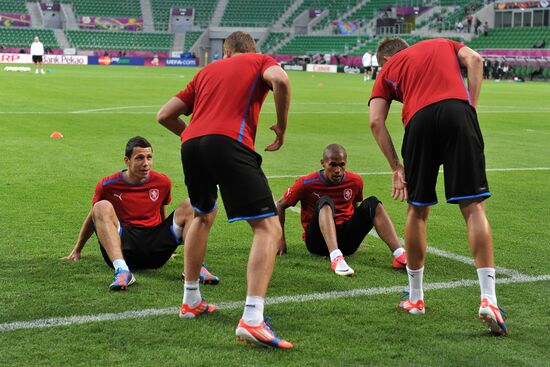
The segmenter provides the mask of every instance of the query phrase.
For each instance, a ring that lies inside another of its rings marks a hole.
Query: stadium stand
[[[425,26],[427,24],[430,30],[437,30],[439,26],[436,19],[441,16],[443,19],[442,30],[454,30],[457,22],[461,20],[466,30],[466,18],[467,14],[473,14],[483,6],[483,2],[472,0],[442,0],[441,3],[442,7],[441,12],[433,14],[428,20],[428,21],[418,25],[420,27]]]
[[[355,49],[355,50],[348,55],[352,56],[361,56],[368,50],[375,52],[377,48],[378,44],[385,36],[380,36],[375,38],[369,39],[364,39],[360,46]],[[395,35],[403,39],[410,45],[429,38],[408,34],[401,34],[399,35]]]
[[[272,32],[261,46],[261,50],[265,52],[269,50],[284,39],[288,37],[290,33],[280,32]]]
[[[334,1],[328,9],[329,11],[329,15],[316,24],[313,29],[318,30],[325,28],[327,26],[333,21],[340,17],[344,13],[348,11],[357,4],[357,0],[338,0]]]
[[[191,48],[198,39],[202,34],[204,32],[198,31],[188,31],[190,32],[186,32],[185,37],[184,50],[190,50]]]
[[[376,18],[377,14],[385,9],[390,5],[395,4],[395,1],[387,0],[372,0],[367,2],[361,7],[345,18],[352,21],[355,20],[363,22],[364,24],[368,23],[372,19]]]
[[[39,37],[45,48],[57,48],[59,47],[53,31],[45,29],[25,28],[11,28],[0,27],[0,43],[3,47],[24,48],[29,48],[35,36]]]
[[[297,56],[302,55],[329,54],[347,56],[354,63],[367,49],[374,51],[383,36],[374,37],[366,35],[364,27],[353,35],[329,35],[328,24],[337,19],[356,21],[365,24],[380,15],[389,5],[396,6],[420,5],[411,3],[418,0],[310,0],[267,0],[256,1],[248,0],[150,0],[155,32],[142,32],[87,30],[64,30],[69,46],[82,50],[92,50],[98,53],[124,51],[160,54],[172,50],[176,41],[178,50],[190,51],[209,25],[219,1],[226,1],[223,15],[220,20],[220,26],[237,27],[267,27],[269,33],[260,47],[260,51],[272,54]],[[511,28],[490,28],[488,36],[480,34],[466,43],[475,50],[550,48],[550,27],[518,27]],[[444,18],[444,30],[453,30],[458,19],[464,21],[467,13],[473,14],[483,3],[478,0],[437,0],[437,11],[417,26],[423,36],[408,34],[398,34],[410,44],[441,35],[437,30],[437,18]],[[142,18],[141,0],[59,0],[71,4],[77,16],[91,16],[137,18]],[[0,27],[0,45],[8,49],[28,48],[37,34],[48,49],[60,49],[54,31],[45,29]],[[177,37],[172,33],[167,32],[171,7],[195,8],[195,30],[186,32],[184,40],[182,35]],[[289,29],[296,17],[309,9],[329,10],[329,15],[316,25],[314,34],[293,36]],[[514,64],[514,75],[526,77],[536,74],[545,79],[550,78],[550,69],[547,64],[540,64],[519,62]],[[0,13],[28,14],[24,0],[0,0]],[[283,27],[274,32],[272,26],[293,3],[300,4],[286,21]],[[455,40],[463,41],[457,32]],[[455,33],[446,32],[445,36]]]
[[[260,1],[238,0],[232,0],[228,2],[221,24],[223,26],[230,26],[261,27],[268,27],[276,21],[292,2],[291,0],[264,0]]]
[[[525,27],[521,28],[499,28],[491,29],[488,36],[481,35],[472,39],[468,46],[476,50],[487,49],[503,48],[514,49],[529,49],[543,40],[550,43],[550,27]],[[550,47],[550,45],[546,45],[545,48]]]
[[[352,49],[356,47],[369,38],[368,36],[297,36],[289,42],[274,52],[278,54],[297,55],[320,53],[347,54]]]
[[[0,0],[0,13],[22,14],[28,14],[28,10],[26,9],[25,2],[24,0]]]
[[[170,9],[174,7],[185,8],[191,8],[195,9],[195,13],[194,17],[195,25],[201,28],[206,28],[209,24],[217,4],[217,0],[151,0],[153,15],[155,26],[155,30],[162,31],[168,30],[168,26],[170,14]]]
[[[381,36],[374,38],[370,38],[367,36],[300,36],[280,48],[270,53],[273,54],[296,55],[312,55],[329,53],[333,55],[360,57],[368,50],[375,52],[379,42],[386,36]],[[418,42],[433,37],[423,37],[407,34],[395,34],[404,39],[411,45]],[[460,41],[457,37],[453,39]]]
[[[303,2],[296,10],[287,20],[284,25],[288,27],[288,26],[292,26],[293,21],[303,12],[309,9],[325,9],[329,10],[329,14],[324,21],[319,22],[323,24],[318,28],[322,28],[327,25],[332,21],[338,18],[340,14],[344,13],[346,11],[357,4],[357,0],[304,0]]]
[[[72,4],[74,12],[78,16],[91,16],[114,17],[137,18],[141,18],[142,16],[140,1],[138,0],[115,0],[117,1],[109,0],[61,0],[62,3]]]
[[[151,33],[139,32],[109,31],[95,31],[73,30],[66,31],[67,37],[72,46],[76,48],[88,50],[116,50],[139,51],[169,51],[172,46],[174,35],[171,33]]]
[[[431,30],[431,26],[432,24],[436,25],[437,19],[439,17],[445,17],[445,13],[446,14],[450,11],[450,7],[442,7],[440,11],[432,13],[428,19],[423,20],[423,21],[416,24],[416,28],[421,28],[425,26],[428,26]]]

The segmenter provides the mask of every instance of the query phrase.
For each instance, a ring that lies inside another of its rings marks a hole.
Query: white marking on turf
[[[89,113],[93,112],[110,111],[128,109],[132,109],[147,108],[158,107],[156,108],[160,107],[156,105],[141,105],[137,106],[124,106],[112,107],[96,109],[80,110],[68,112],[69,113],[74,114]]]
[[[525,171],[545,171],[550,170],[550,167],[519,167],[517,168],[487,168],[486,171],[489,172],[504,172]],[[356,173],[362,176],[377,175],[390,175],[394,172],[386,171],[380,171],[378,172],[358,172]],[[269,179],[297,178],[303,175],[272,175],[266,177]],[[443,173],[443,170],[440,170],[439,173]]]
[[[11,331],[27,329],[35,329],[107,321],[114,321],[158,316],[169,315],[177,316],[178,308],[174,307],[169,308],[149,309],[91,315],[60,317],[27,321],[10,322],[0,324],[0,332],[5,331]],[[279,304],[304,302],[318,300],[326,300],[364,296],[368,296],[388,294],[401,292],[406,286],[398,286],[360,289],[356,289],[345,291],[338,291],[288,296],[271,297],[266,299],[266,304]],[[430,283],[424,285],[424,290],[452,289],[477,285],[479,281],[463,279],[455,281]],[[518,276],[518,277],[499,279],[495,280],[499,284],[505,284],[526,283],[550,280],[550,275],[530,276]],[[219,308],[228,310],[240,308],[245,304],[241,301],[216,304]]]
[[[465,264],[474,266],[474,260],[470,257],[455,254],[451,252],[439,249],[429,245],[427,248],[427,252],[433,254],[443,257],[451,259]],[[517,277],[528,276],[515,270],[504,268],[496,265],[495,269],[498,273],[506,275],[512,277]],[[368,234],[372,236],[380,239],[378,234],[373,228]],[[402,245],[404,244],[404,240],[402,238],[398,238]]]
[[[438,249],[430,245],[427,248],[427,252],[443,257],[448,258],[455,261],[474,266],[474,260],[469,257],[455,254],[451,252],[439,249]],[[503,274],[512,277],[517,277],[528,276],[517,271],[497,266],[496,265],[495,269],[499,274]],[[368,234],[379,239],[380,237],[374,228]],[[296,213],[300,213],[300,207],[289,207],[290,210]],[[404,246],[404,239],[399,237],[400,244]]]
[[[156,113],[160,105],[153,106],[144,106],[139,108],[152,107],[157,108],[153,111],[136,112],[132,111],[120,112],[115,112],[114,110],[133,108],[125,106],[118,108],[117,107],[105,109],[100,109],[76,111],[0,111],[0,114],[7,115],[40,115],[63,114],[127,114],[129,115],[147,113]],[[289,115],[368,115],[368,110],[358,111],[347,111],[289,111]],[[489,110],[485,111],[478,111],[478,114],[500,114],[507,113],[505,114],[516,113],[546,113],[550,112],[550,109],[546,110],[510,110],[506,111],[498,110],[493,111]],[[267,114],[272,115],[276,114],[276,111],[263,111],[262,114]],[[401,111],[390,111],[389,114],[401,114]]]

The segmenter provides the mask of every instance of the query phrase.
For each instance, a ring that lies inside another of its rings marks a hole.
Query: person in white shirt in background
[[[376,54],[373,54],[372,57],[371,61],[372,65],[372,79],[375,80],[377,76],[379,69],[379,63],[378,63]]]
[[[37,35],[34,39],[34,41],[31,46],[30,51],[32,58],[32,60],[35,65],[35,74],[39,74],[39,67],[40,69],[40,73],[45,74],[43,67],[43,62],[44,48],[43,44],[39,41],[39,37]]]
[[[371,76],[372,68],[372,54],[370,50],[367,50],[365,54],[364,54],[362,58],[362,62],[364,69],[364,81],[366,81],[370,80]]]

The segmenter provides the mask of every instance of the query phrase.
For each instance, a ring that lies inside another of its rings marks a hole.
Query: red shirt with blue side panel
[[[200,71],[187,86],[185,90],[175,95],[192,109],[192,117],[188,125],[181,135],[182,144],[186,141],[198,137],[208,135],[224,135],[234,139],[253,150],[260,111],[262,105],[269,91],[269,87],[263,79],[263,73],[270,67],[280,65],[270,56],[254,53],[243,53],[211,63]]]
[[[141,184],[132,184],[124,179],[123,170],[112,175],[106,177],[102,179],[97,183],[92,201],[92,205],[101,200],[108,200],[113,206],[117,217],[122,225],[127,226],[147,228],[156,226],[163,221],[161,214],[161,207],[169,204],[171,200],[171,180],[165,175],[151,169],[149,179]]]
[[[299,177],[296,181],[287,191],[284,196],[285,201],[291,206],[294,206],[299,200],[301,204],[301,221],[304,231],[310,223],[314,212],[317,201],[324,196],[328,196],[333,200],[335,207],[335,223],[338,225],[348,221],[353,216],[356,204],[363,201],[363,179],[357,174],[346,170],[344,177],[339,183],[333,183],[327,180],[323,175],[322,170],[304,176]]]
[[[446,39],[435,39],[422,41],[396,53],[385,63],[375,82],[369,102],[375,98],[383,98],[389,102],[396,100],[403,103],[402,118],[405,127],[415,113],[431,104],[448,99],[454,99],[463,100],[471,104],[469,93],[462,76],[457,54],[464,44]]]

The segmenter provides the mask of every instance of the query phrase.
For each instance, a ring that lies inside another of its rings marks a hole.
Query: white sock
[[[115,259],[113,262],[113,266],[116,272],[117,269],[122,269],[126,271],[129,271],[129,268],[124,259]]]
[[[423,275],[424,267],[416,270],[412,270],[407,266],[406,268],[408,276],[409,284],[410,287],[409,292],[409,298],[412,303],[416,303],[420,299],[424,299],[423,288]]]
[[[481,293],[481,299],[486,298],[494,305],[497,305],[495,286],[496,281],[495,270],[494,268],[478,268],[477,272],[479,280]]]
[[[172,224],[174,232],[177,237],[178,241],[182,240],[183,227],[179,226],[175,221],[175,215],[173,218],[173,224]]]
[[[247,296],[246,298],[244,310],[243,314],[243,318],[246,324],[253,326],[257,326],[261,324],[264,320],[263,314],[264,308],[264,303],[265,301],[263,297],[255,296]]]
[[[201,302],[202,298],[200,293],[199,284],[199,280],[193,282],[187,281],[184,282],[184,290],[183,299],[182,303],[187,305],[191,307],[195,307]]]
[[[394,251],[393,252],[393,256],[396,258],[402,255],[405,251],[405,249],[401,247],[399,248]]]
[[[338,249],[334,250],[330,253],[330,256],[331,262],[339,256],[340,256],[344,257],[343,256],[342,252]]]

